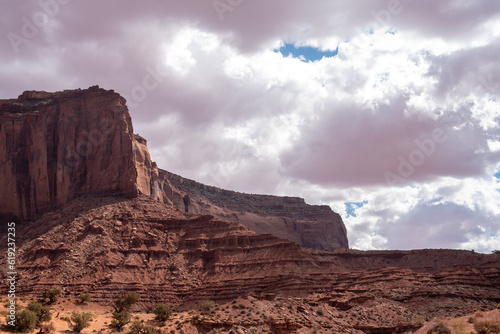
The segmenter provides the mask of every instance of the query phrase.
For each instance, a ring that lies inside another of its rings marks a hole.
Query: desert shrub
[[[119,313],[123,311],[128,311],[132,305],[136,303],[139,300],[140,296],[137,292],[130,292],[132,293],[128,293],[125,297],[118,295],[116,297],[115,303],[114,307],[116,312]]]
[[[478,317],[482,317],[484,316],[484,312],[479,310],[474,312],[474,316]]]
[[[453,333],[458,334],[465,334],[468,332],[466,331],[467,325],[463,320],[459,319],[455,319],[450,322],[450,326],[452,327],[453,331]]]
[[[113,319],[111,322],[111,326],[119,331],[121,331],[126,324],[130,323],[130,314],[126,311],[122,310],[121,312],[114,312],[113,315]]]
[[[130,334],[162,334],[163,332],[159,329],[146,325],[140,321],[135,321],[131,324],[130,329]]]
[[[58,298],[58,297],[61,293],[62,292],[58,289],[49,289],[51,290],[47,290],[42,293],[42,297],[47,304],[53,304],[57,302]]]
[[[73,311],[70,320],[70,328],[74,331],[78,333],[79,333],[84,329],[90,326],[90,322],[92,321],[92,317],[91,313],[85,312],[81,312]]]
[[[477,334],[485,334],[500,333],[500,322],[496,321],[491,321],[485,320],[487,321],[477,321],[474,325],[474,329],[476,330]]]
[[[207,301],[203,301],[200,308],[201,312],[205,314],[210,313],[215,306],[215,302],[211,300],[205,300]]]
[[[440,322],[434,324],[434,326],[430,329],[427,331],[427,334],[452,334],[452,332],[444,323]]]
[[[25,308],[36,314],[37,320],[36,326],[40,326],[41,323],[44,322],[50,321],[52,317],[50,310],[51,309],[47,306],[42,305],[37,302],[32,302]]]
[[[418,315],[413,318],[413,322],[416,326],[421,327],[425,324],[426,320],[426,318],[422,315]]]
[[[55,333],[55,327],[53,322],[50,322],[52,323],[42,325],[42,328],[41,326],[42,333],[49,333],[47,334]]]
[[[92,299],[92,297],[90,293],[88,292],[82,292],[79,296],[80,301],[82,304],[86,302],[90,302]]]
[[[32,331],[35,329],[37,322],[37,318],[36,314],[32,311],[28,309],[24,309],[23,311],[17,312],[16,313],[15,325],[14,329],[17,331]],[[9,317],[7,321],[10,321]]]
[[[169,319],[171,316],[173,312],[167,305],[163,304],[158,304],[155,308],[153,312],[155,315],[155,319],[158,321],[163,322]]]

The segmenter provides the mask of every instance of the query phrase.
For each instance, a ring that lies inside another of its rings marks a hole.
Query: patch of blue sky
[[[352,217],[356,217],[356,212],[355,214],[356,209],[358,209],[362,207],[369,202],[365,201],[362,201],[364,202],[346,202],[344,203],[346,208],[347,215],[346,218]]]
[[[312,62],[320,60],[326,57],[328,58],[335,57],[338,53],[338,49],[332,50],[322,51],[321,49],[310,46],[295,46],[294,44],[290,44],[286,43],[278,49],[274,50],[275,52],[279,52],[285,57],[292,56],[293,58],[297,58],[304,62]]]

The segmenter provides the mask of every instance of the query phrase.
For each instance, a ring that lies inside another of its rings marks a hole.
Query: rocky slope
[[[61,209],[43,215],[36,221],[17,224],[18,246],[18,295],[26,298],[39,296],[42,291],[51,288],[61,288],[65,298],[75,299],[83,291],[90,291],[95,301],[104,305],[110,305],[115,294],[136,291],[142,295],[138,309],[147,310],[161,301],[182,310],[198,308],[202,300],[214,300],[223,306],[219,311],[193,320],[190,327],[202,333],[215,329],[229,329],[236,325],[246,328],[254,327],[282,333],[307,332],[314,329],[340,333],[398,333],[417,328],[419,322],[438,317],[457,317],[479,310],[492,310],[500,301],[500,254],[483,255],[467,251],[441,250],[393,251],[361,251],[340,249],[333,252],[300,248],[294,243],[266,234],[258,234],[238,222],[226,221],[211,216],[182,213],[172,205],[164,204],[142,194],[135,198],[84,196],[76,198]],[[233,300],[245,313],[231,316],[224,311],[234,306]],[[1,258],[0,266],[5,267],[6,259]],[[5,244],[5,235],[0,242]]]
[[[217,217],[241,222],[258,233],[268,233],[294,242],[301,246],[322,249],[347,248],[348,244],[345,226],[340,217],[327,206],[311,206],[306,204],[303,199],[287,197],[248,195],[206,186],[171,173],[158,169],[148,152],[146,139],[134,134],[130,116],[125,101],[119,94],[95,86],[88,89],[67,91],[53,93],[30,91],[25,92],[16,99],[0,100],[0,205],[0,215],[13,215],[23,219],[29,219],[47,211],[60,207],[80,194],[137,196],[143,194],[168,204],[173,203],[183,209],[182,196],[191,195],[190,211],[201,214],[211,214]]]

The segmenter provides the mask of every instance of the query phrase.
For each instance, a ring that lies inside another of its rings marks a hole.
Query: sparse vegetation
[[[37,302],[32,302],[25,308],[31,311],[36,315],[37,319],[36,326],[41,326],[41,323],[50,321],[52,317],[50,310],[51,309],[47,306],[42,305]]]
[[[480,318],[478,317],[482,317],[484,316],[484,312],[479,310],[474,312],[474,316]]]
[[[475,331],[476,330],[477,334],[487,334],[500,333],[500,322],[496,321],[492,321],[487,320],[483,321],[479,321],[475,322],[474,327]]]
[[[41,326],[42,333],[49,333],[47,334],[55,333],[55,327],[53,322],[50,322],[52,323],[42,325],[42,328]]]
[[[42,293],[42,297],[45,303],[49,304],[53,304],[57,302],[58,298],[58,297],[61,293],[62,292],[58,289],[49,289],[51,290],[47,290]]]
[[[37,317],[35,313],[27,309],[25,309],[19,312],[16,312],[16,316],[15,325],[14,329],[17,331],[28,331],[32,332],[35,328],[37,323]],[[10,321],[9,317],[7,321],[7,322]]]
[[[467,329],[467,325],[463,320],[459,319],[455,319],[450,322],[450,326],[452,327],[453,331],[454,334],[467,334],[466,327]]]
[[[80,301],[82,304],[88,302],[90,302],[92,299],[92,297],[90,293],[88,292],[83,292],[79,295]]]
[[[135,320],[130,327],[130,334],[162,334],[163,332],[159,329],[146,325],[140,321]]]
[[[123,327],[130,323],[130,315],[127,311],[123,310],[122,311],[113,313],[113,319],[110,326],[120,331],[124,328]]]
[[[81,312],[73,311],[70,320],[69,324],[71,329],[76,332],[79,333],[84,329],[90,326],[90,322],[92,321],[92,314],[88,312]]]
[[[452,334],[452,332],[444,323],[440,322],[437,322],[432,328],[427,331],[427,334]]]
[[[155,315],[155,319],[160,322],[164,322],[170,318],[173,312],[167,305],[163,304],[160,304],[156,306],[153,312]]]
[[[132,293],[128,293],[125,297],[118,295],[116,297],[115,303],[114,307],[116,312],[119,313],[125,310],[128,311],[133,304],[137,303],[138,299],[139,301],[140,295],[136,292],[130,292]]]
[[[421,327],[425,324],[426,320],[426,318],[425,317],[421,315],[418,315],[414,317],[413,322],[413,323],[419,327]]]
[[[200,309],[203,314],[206,314],[210,313],[215,306],[216,305],[214,301],[210,300],[206,300],[208,301],[202,301]]]

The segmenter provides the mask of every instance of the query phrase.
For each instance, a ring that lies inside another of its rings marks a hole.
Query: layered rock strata
[[[171,205],[163,204],[143,195],[131,199],[112,197],[80,197],[70,202],[62,209],[43,215],[38,221],[18,224],[18,294],[24,296],[39,296],[42,291],[51,288],[61,288],[66,297],[75,298],[83,291],[90,291],[95,301],[109,305],[117,293],[140,292],[142,305],[149,307],[163,301],[180,309],[197,308],[202,300],[214,300],[220,304],[244,296],[273,300],[289,298],[329,310],[340,317],[353,320],[353,328],[375,331],[378,327],[397,332],[395,328],[410,328],[414,317],[421,315],[430,319],[436,316],[458,316],[476,311],[493,309],[500,301],[500,255],[479,254],[468,251],[439,250],[399,251],[372,251],[338,250],[334,252],[304,249],[291,242],[266,234],[258,234],[237,222],[225,221],[209,215],[185,215]],[[3,268],[7,259],[2,258],[0,264]],[[6,244],[3,236],[0,241]]]
[[[117,93],[100,89],[96,86],[88,89],[67,91],[52,93],[33,91],[26,91],[16,99],[0,100],[0,189],[0,213],[13,215],[21,219],[27,219],[61,206],[78,195],[83,194],[136,196],[140,193],[151,195],[151,185],[145,180],[147,176],[138,173],[138,165],[143,163],[136,153],[141,145],[135,138],[130,116],[124,99]]]
[[[292,241],[303,247],[332,250],[338,248],[348,248],[347,232],[340,215],[332,211],[330,207],[325,205],[309,205],[305,203],[304,199],[296,197],[278,197],[280,196],[246,194],[206,185],[160,169],[159,174],[159,186],[177,208],[184,208],[182,199],[185,193],[190,196],[190,212],[197,214],[210,214],[222,219],[240,222],[257,233],[268,233],[278,237]]]
[[[87,89],[51,93],[32,91],[26,91],[16,99],[0,100],[0,205],[0,216],[25,220],[62,206],[79,195],[88,194],[107,196],[119,195],[131,198],[143,194],[167,204],[172,203],[183,210],[182,197],[187,194],[191,197],[190,212],[197,214],[210,214],[223,219],[242,222],[246,226],[259,233],[268,233],[294,242],[301,246],[321,249],[348,248],[346,229],[341,218],[327,206],[309,206],[301,198],[242,194],[204,185],[163,170],[159,170],[148,152],[146,139],[134,133],[130,115],[127,108],[125,99],[115,92],[94,86]]]

